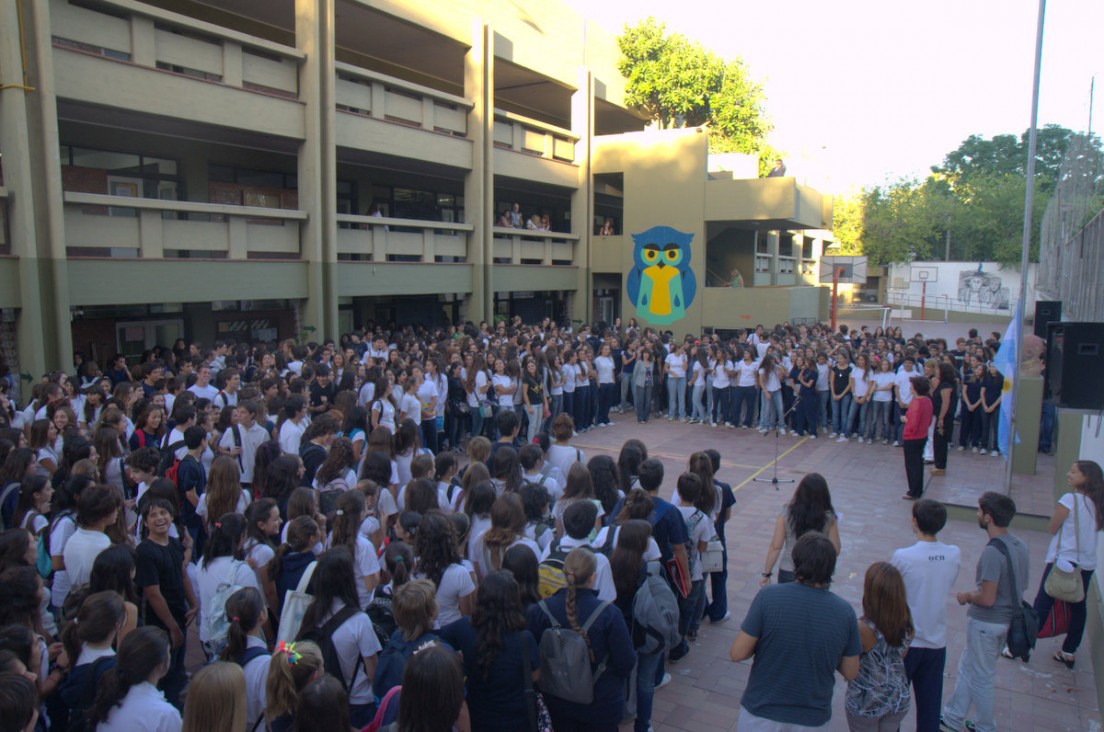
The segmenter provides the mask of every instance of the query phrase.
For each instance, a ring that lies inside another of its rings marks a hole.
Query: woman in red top
[[[915,395],[904,417],[904,429],[903,438],[905,470],[908,482],[908,492],[902,497],[907,500],[915,500],[921,497],[923,490],[923,452],[933,414],[933,407],[930,397],[930,383],[926,377],[916,376],[909,379]]]

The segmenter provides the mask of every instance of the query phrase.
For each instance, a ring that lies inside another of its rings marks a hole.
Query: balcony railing
[[[300,259],[300,223],[308,219],[305,211],[180,201],[171,201],[74,192],[66,192],[64,196],[67,248],[70,256],[115,257],[134,257],[146,259],[211,258],[236,260],[259,259]]]
[[[129,62],[141,66],[174,72],[234,87],[294,98],[298,96],[298,66],[306,55],[296,49],[132,0],[99,0],[97,4],[104,7],[108,12],[71,4],[65,0],[50,0],[51,20],[55,46]]]
[[[504,264],[528,264],[548,266],[569,266],[574,264],[576,246],[579,240],[579,235],[562,233],[524,230],[495,227],[493,231],[493,258],[495,263]]]
[[[468,242],[474,226],[470,224],[344,214],[337,214],[337,222],[352,226],[338,229],[338,258],[345,261],[402,262],[465,262],[468,256]]]
[[[817,272],[817,259],[808,259],[802,258],[800,266],[800,273],[803,275],[815,275]]]
[[[778,256],[778,274],[793,274],[795,270],[795,258],[787,256]]]
[[[552,160],[571,162],[575,161],[575,144],[580,138],[569,130],[501,110],[495,110],[494,133],[495,146]]]
[[[461,137],[467,137],[467,115],[473,104],[464,98],[338,61],[335,93],[337,110]]]
[[[756,255],[755,260],[755,273],[770,273],[771,269],[771,257],[768,255]]]

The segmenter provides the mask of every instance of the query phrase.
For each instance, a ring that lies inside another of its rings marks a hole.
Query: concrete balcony
[[[753,224],[760,230],[829,229],[832,222],[832,198],[805,186],[798,185],[795,178],[762,178],[758,179],[712,179],[705,182],[705,217],[707,222],[739,222],[744,225]]]
[[[543,183],[570,188],[578,187],[578,170],[575,164],[575,147],[580,137],[569,130],[501,110],[496,110],[494,126],[494,162],[496,175]]]
[[[377,152],[465,169],[471,169],[473,159],[472,145],[468,138],[468,116],[473,104],[464,98],[341,62],[337,65],[335,137],[339,147]]]
[[[435,263],[440,261],[463,262],[468,259],[468,247],[473,225],[408,219],[338,214],[337,221],[346,226],[338,230],[338,258],[350,261]]]
[[[532,265],[537,264],[548,267],[555,266],[569,266],[574,264],[576,249],[580,236],[572,234],[494,227],[493,259],[498,264]]]
[[[60,0],[49,0],[53,35],[55,75],[58,97],[103,106],[155,114],[177,119],[299,139],[305,136],[303,106],[298,100],[299,65],[305,57],[299,50],[131,0],[101,0],[102,11]],[[158,100],[155,110],[150,108],[150,100]]]

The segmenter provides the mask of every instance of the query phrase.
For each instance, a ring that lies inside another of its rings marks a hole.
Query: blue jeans
[[[745,427],[749,427],[753,424],[757,389],[753,386],[742,387],[737,385],[734,389],[734,397],[731,416],[731,420],[734,425],[742,423]],[[744,413],[743,419],[741,421],[741,413]]]
[[[722,522],[718,521],[713,526],[722,546],[722,570],[708,574],[710,585],[710,594],[711,600],[706,606],[704,612],[713,622],[719,622],[728,610],[727,593],[727,543]]]
[[[1070,611],[1070,618],[1069,627],[1062,646],[1062,651],[1071,654],[1076,652],[1082,640],[1086,624],[1087,614],[1087,600],[1083,599],[1078,603],[1067,603]],[[1039,588],[1033,604],[1035,610],[1039,618],[1040,630],[1045,623],[1054,604],[1054,599],[1047,594],[1044,589],[1045,582],[1053,567],[1053,563],[1047,563],[1040,581]],[[1089,592],[1089,585],[1094,571],[1081,569],[1084,589]]]
[[[576,425],[576,429],[580,432],[589,428],[592,422],[593,413],[590,402],[590,387],[588,385],[584,387],[577,386],[574,395],[574,418]]]
[[[939,732],[939,720],[943,689],[943,675],[946,658],[946,648],[924,648],[910,647],[904,661],[906,674],[913,688],[916,713],[916,732]]]
[[[852,399],[850,393],[848,393],[838,400],[832,398],[832,431],[837,433],[841,436],[849,436],[850,430],[850,407]]]
[[[943,721],[953,729],[961,729],[972,705],[975,711],[974,728],[977,732],[993,732],[997,729],[994,720],[994,683],[997,661],[1007,636],[1008,627],[1006,623],[988,623],[968,617],[966,645],[959,661],[957,678],[953,694],[943,709]]]
[[[870,407],[870,402],[866,401],[860,404],[854,399],[852,399],[850,405],[847,418],[849,427],[856,424],[855,433],[860,437],[866,436],[867,431]],[[856,423],[856,416],[858,420]]]
[[[781,389],[771,392],[763,391],[761,397],[760,422],[760,428],[768,430],[783,427],[783,403]]]
[[[685,389],[686,385],[686,377],[673,377],[668,375],[667,381],[668,403],[668,419],[687,418]]]
[[[830,427],[831,422],[829,405],[830,401],[830,391],[817,391],[820,408],[820,427],[825,428]]]
[[[637,694],[636,711],[636,716],[634,724],[634,732],[649,732],[655,691],[657,671],[660,667],[665,652],[661,651],[656,653],[649,654],[637,653],[637,669],[636,690]]]
[[[706,413],[705,400],[705,396],[707,392],[707,387],[704,380],[699,378],[692,387],[692,409],[691,418],[703,422],[709,421]]]
[[[877,437],[880,431],[883,440],[890,440],[890,413],[894,403],[893,401],[872,401],[872,407],[873,415],[871,419],[867,436],[872,439]]]
[[[704,608],[704,580],[696,580],[691,583],[690,594],[685,598],[676,595],[679,606],[679,630],[682,640],[677,648],[685,650],[688,646],[687,635],[691,631],[696,632],[699,626]]]
[[[649,386],[634,386],[633,391],[633,401],[637,405],[635,409],[638,423],[643,422],[647,422],[650,414],[650,407],[652,396],[653,387]]]
[[[710,416],[712,423],[720,423],[729,422],[731,415],[731,403],[732,387],[721,387],[723,388],[712,387],[712,391],[714,408]]]
[[[617,395],[616,392],[617,387],[613,382],[598,384],[598,406],[596,423],[601,424],[606,424],[610,423],[609,412]]]

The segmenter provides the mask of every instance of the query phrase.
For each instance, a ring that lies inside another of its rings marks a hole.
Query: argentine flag
[[[1011,402],[1013,385],[1018,369],[1018,356],[1022,334],[1022,328],[1017,307],[993,362],[1004,379],[998,426],[998,445],[1002,458],[1009,459],[1010,455],[1011,414],[1013,406]],[[1015,438],[1015,444],[1020,444],[1018,433]]]

